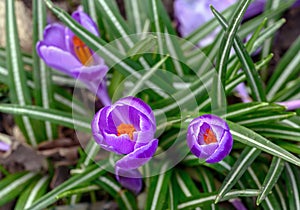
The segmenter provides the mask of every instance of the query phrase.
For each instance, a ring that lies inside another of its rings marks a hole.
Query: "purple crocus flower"
[[[230,152],[232,148],[233,142],[232,136],[230,132],[229,128],[226,122],[222,119],[214,115],[206,114],[192,120],[188,127],[187,138],[187,143],[192,153],[196,156],[201,159],[205,159],[207,163],[215,163],[220,161],[226,157]]]
[[[83,41],[79,38],[68,28],[61,24],[55,23],[47,26],[44,31],[44,40],[38,42],[36,47],[38,55],[42,58],[47,65],[81,81],[93,92],[97,95],[104,105],[108,105],[111,103],[107,91],[105,82],[105,76],[108,71],[108,67],[105,64],[104,60],[87,47]],[[90,17],[80,9],[79,9],[72,13],[72,16],[75,20],[92,33],[97,36],[100,36],[96,25]]]
[[[136,169],[150,160],[156,151],[158,144],[158,140],[154,138],[154,136],[156,129],[156,121],[152,109],[144,102],[140,99],[133,97],[127,97],[121,99],[109,106],[104,107],[95,115],[91,125],[94,138],[97,143],[104,149],[125,156],[116,162],[115,170],[117,178],[124,187],[130,188],[133,192],[138,192],[141,188],[140,174]],[[123,184],[125,183],[132,183],[130,184]]]
[[[10,145],[4,142],[0,141],[0,151],[4,151],[4,152],[9,150],[10,149]]]

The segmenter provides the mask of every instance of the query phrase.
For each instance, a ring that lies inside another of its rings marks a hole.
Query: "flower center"
[[[77,57],[82,64],[86,66],[91,66],[93,64],[93,60],[90,49],[83,43],[83,41],[76,36],[73,36],[73,40],[74,50]]]
[[[128,134],[131,140],[133,140],[133,132],[135,132],[136,131],[133,125],[131,124],[126,124],[122,123],[118,126],[117,127],[117,136],[119,136],[123,134]]]
[[[204,142],[207,144],[209,144],[217,142],[216,136],[215,136],[214,132],[210,129],[206,129],[206,130],[203,136],[204,136]]]

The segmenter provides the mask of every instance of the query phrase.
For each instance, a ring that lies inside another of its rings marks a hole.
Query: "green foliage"
[[[89,94],[85,94],[85,88],[74,79],[59,73],[46,66],[35,51],[36,41],[43,39],[43,32],[46,22],[46,8],[52,12],[90,48],[105,60],[110,69],[107,76],[109,93],[113,100],[130,95],[136,95],[148,103],[154,110],[157,121],[159,145],[157,153],[158,158],[143,167],[141,171],[144,177],[144,187],[142,195],[135,195],[121,186],[112,175],[113,170],[111,166],[114,156],[100,155],[101,162],[94,162],[98,157],[99,147],[91,137],[85,148],[79,152],[79,160],[76,166],[70,166],[71,176],[56,188],[50,189],[50,181],[53,177],[51,158],[48,160],[50,169],[39,174],[32,172],[5,173],[5,177],[0,182],[0,206],[16,199],[15,209],[24,209],[37,210],[57,205],[57,201],[68,205],[83,201],[87,198],[94,201],[106,198],[115,200],[121,209],[191,209],[201,207],[205,209],[218,209],[220,202],[230,203],[237,199],[250,209],[261,207],[263,209],[299,209],[300,171],[300,122],[299,111],[292,112],[275,103],[299,98],[300,38],[295,41],[279,61],[269,79],[265,75],[270,69],[270,61],[273,57],[273,40],[280,27],[287,22],[280,16],[293,4],[294,0],[280,1],[268,5],[263,13],[241,24],[243,15],[251,1],[243,0],[221,13],[211,6],[215,18],[205,24],[184,39],[179,38],[170,18],[161,0],[124,0],[126,19],[119,8],[116,0],[82,0],[84,9],[98,25],[101,37],[97,37],[78,23],[64,10],[56,6],[51,0],[33,0],[33,19],[34,31],[32,56],[21,52],[19,42],[14,5],[14,1],[6,0],[6,48],[0,48],[0,112],[12,114],[29,145],[34,148],[43,141],[51,141],[59,136],[60,127],[65,127],[91,135],[90,123],[95,110],[86,101],[95,102]],[[234,141],[234,146],[229,156],[218,163],[210,164],[198,159],[187,150],[185,140],[187,124],[201,113],[217,114],[228,122]],[[234,95],[236,86],[244,81],[250,90],[253,103],[238,103]],[[218,27],[223,28],[213,43],[204,48],[195,45]],[[262,45],[264,50],[259,56],[251,57]],[[174,160],[165,155],[171,147],[174,154]],[[241,40],[251,33],[251,39],[244,44]],[[229,54],[232,48],[236,53]],[[179,156],[182,160],[176,161]]]

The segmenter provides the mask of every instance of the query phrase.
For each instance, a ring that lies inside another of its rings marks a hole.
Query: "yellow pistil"
[[[117,127],[117,136],[119,136],[123,134],[128,134],[131,140],[133,140],[133,132],[135,132],[136,131],[133,125],[131,124],[126,124],[122,123],[118,126]]]
[[[82,64],[86,66],[89,66],[93,64],[93,60],[91,52],[89,48],[83,43],[81,39],[80,40],[77,36],[73,36],[73,40],[74,50],[77,57]]]
[[[215,136],[214,132],[210,129],[206,129],[204,136],[204,142],[207,144],[209,144],[217,142],[216,136]]]

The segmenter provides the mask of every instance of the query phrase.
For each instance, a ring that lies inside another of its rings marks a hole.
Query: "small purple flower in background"
[[[187,143],[192,153],[196,156],[201,159],[205,159],[207,163],[215,163],[220,161],[226,157],[230,152],[232,148],[233,142],[232,136],[230,132],[229,128],[226,122],[222,119],[214,115],[206,114],[192,120],[188,127],[187,138]]]
[[[10,149],[10,145],[7,143],[0,141],[0,151],[4,151],[5,152],[9,150]]]
[[[286,107],[286,110],[291,111],[289,110],[293,110],[300,109],[300,99],[296,100],[294,100],[282,102],[278,102],[277,104],[281,105]]]
[[[117,178],[122,185],[137,193],[141,188],[140,174],[136,169],[150,160],[156,151],[158,144],[158,140],[153,138],[156,131],[156,121],[152,109],[144,102],[140,99],[132,97],[127,97],[119,100],[110,106],[106,106],[96,113],[92,122],[92,132],[95,140],[103,149],[125,156],[116,162],[115,170]],[[135,184],[125,184],[129,182]]]
[[[44,31],[44,40],[38,42],[36,47],[38,55],[42,58],[47,65],[60,71],[83,82],[91,91],[97,95],[104,105],[109,105],[111,102],[107,92],[105,78],[108,68],[105,64],[104,60],[87,47],[84,42],[77,37],[70,29],[60,24],[51,24],[46,27]],[[79,8],[77,11],[73,12],[72,16],[75,20],[92,33],[97,36],[100,36],[96,25],[90,17]]]
[[[214,17],[210,9],[209,5],[212,4],[218,11],[222,11],[236,2],[236,0],[221,0],[223,1],[217,0],[175,0],[174,5],[174,14],[179,24],[178,28],[180,33],[184,37],[186,37],[202,25],[209,21]],[[206,37],[206,38],[201,40],[200,46],[205,46],[211,43],[214,39],[218,31],[219,30],[215,30],[211,35]]]

